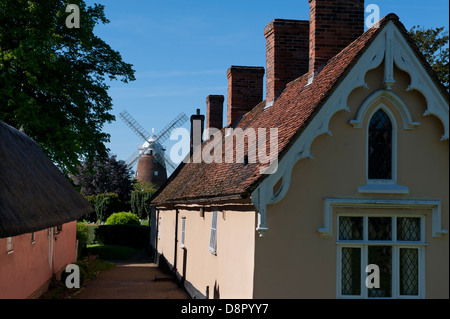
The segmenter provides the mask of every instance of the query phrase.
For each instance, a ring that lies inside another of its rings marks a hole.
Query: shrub
[[[115,213],[108,217],[106,221],[106,225],[140,225],[140,222],[138,216],[132,213],[126,212],[122,212],[118,213]]]
[[[87,244],[88,240],[88,232],[89,230],[87,224],[86,224],[82,222],[77,222],[76,234],[76,238],[78,239],[80,244]]]

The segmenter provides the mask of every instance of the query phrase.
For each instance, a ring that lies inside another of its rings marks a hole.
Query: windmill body
[[[154,154],[158,153],[160,157],[164,160],[164,149],[162,145],[155,141],[154,135],[149,138],[149,142],[145,142],[139,149],[139,158],[137,167],[136,172],[136,180],[147,183],[151,183],[158,187],[159,187],[164,183],[167,178],[167,171],[164,163],[160,163],[156,158]]]

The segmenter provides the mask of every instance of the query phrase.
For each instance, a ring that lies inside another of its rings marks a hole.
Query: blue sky
[[[265,39],[263,33],[264,27],[275,18],[309,20],[309,6],[307,0],[252,1],[240,0],[190,0],[155,1],[131,0],[126,1],[114,0],[86,0],[86,4],[100,3],[105,5],[106,16],[111,22],[106,25],[97,26],[95,32],[114,49],[120,52],[124,61],[133,64],[136,74],[136,81],[125,84],[117,81],[109,83],[111,87],[109,93],[113,100],[114,108],[112,112],[116,117],[116,122],[104,125],[104,131],[111,134],[111,142],[106,145],[120,159],[126,160],[136,150],[141,141],[119,118],[118,114],[125,109],[149,132],[154,128],[156,133],[182,111],[189,116],[198,108],[206,115],[206,97],[211,94],[227,95],[227,84],[226,71],[232,65],[265,66]],[[379,5],[381,17],[393,12],[397,14],[407,29],[418,24],[427,28],[444,26],[448,31],[449,25],[449,4],[447,0],[380,0],[378,1],[366,1],[366,5],[373,3]],[[175,142],[169,141],[163,144],[169,149]]]

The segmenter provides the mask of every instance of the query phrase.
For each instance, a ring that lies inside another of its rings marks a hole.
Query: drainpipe
[[[174,246],[174,263],[173,272],[175,276],[176,279],[177,268],[177,252],[178,234],[178,217],[179,213],[178,209],[176,209],[175,222],[175,234],[174,239],[175,237]]]

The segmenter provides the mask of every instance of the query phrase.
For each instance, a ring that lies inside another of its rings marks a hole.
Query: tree
[[[135,183],[134,190],[131,195],[131,211],[142,219],[149,217],[150,205],[149,200],[158,189],[155,185],[149,182],[144,182],[140,181]]]
[[[83,162],[78,169],[78,174],[72,176],[75,185],[78,185],[82,194],[86,196],[110,193],[114,193],[118,195],[121,202],[124,203],[130,200],[131,193],[134,185],[133,172],[124,161],[121,160],[117,161],[116,155],[112,155],[106,162],[101,162],[95,161],[91,163],[89,162]]]
[[[448,31],[444,31],[444,27],[427,29],[422,28],[419,26],[414,26],[409,32],[413,39],[439,79],[446,88],[449,89],[449,46],[448,48],[449,40]]]
[[[26,134],[35,140],[51,160],[65,173],[74,173],[81,160],[107,160],[109,151],[104,144],[110,140],[110,135],[102,131],[103,125],[116,119],[110,112],[112,108],[112,100],[108,93],[108,87],[106,80],[119,80],[126,83],[135,80],[133,66],[124,62],[120,54],[94,34],[94,27],[98,24],[108,24],[103,5],[87,6],[83,0],[0,0],[0,119],[16,128],[23,127]],[[80,12],[80,28],[67,28],[66,19],[71,13],[65,13],[68,3],[79,5]]]

